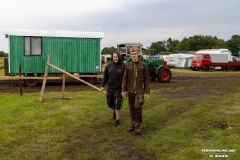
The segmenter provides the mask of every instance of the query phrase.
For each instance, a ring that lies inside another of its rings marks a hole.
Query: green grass
[[[215,82],[211,82],[207,91],[202,90],[203,95],[197,96],[192,93],[188,96],[184,96],[189,90],[206,89],[198,83],[187,84],[175,82],[165,84],[163,83],[152,83],[151,97],[147,99],[143,109],[143,114],[142,135],[139,136],[126,132],[130,121],[126,98],[122,110],[122,122],[120,128],[115,128],[112,118],[112,112],[107,108],[106,104],[105,95],[97,91],[88,90],[88,87],[82,87],[86,90],[72,91],[68,91],[64,94],[70,99],[59,99],[60,95],[61,86],[55,86],[59,88],[59,92],[50,92],[48,89],[45,93],[45,99],[43,103],[38,102],[40,92],[24,92],[24,96],[19,96],[18,93],[1,93],[0,106],[0,159],[62,159],[118,159],[122,160],[129,159],[161,159],[166,160],[209,159],[209,153],[202,152],[202,149],[236,149],[236,152],[228,154],[230,159],[240,159],[240,147],[239,143],[240,135],[240,126],[239,122],[240,112],[240,89],[239,84],[232,83],[230,86],[214,86]],[[222,88],[227,90],[219,90]]]

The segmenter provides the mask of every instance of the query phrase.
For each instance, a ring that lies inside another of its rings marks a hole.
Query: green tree
[[[149,52],[152,54],[157,54],[162,51],[167,51],[166,46],[166,41],[159,41],[157,42],[152,42],[150,47],[148,47]]]
[[[116,48],[112,46],[113,47],[107,47],[103,48],[101,54],[103,55],[108,54],[112,54],[115,50],[116,52]]]
[[[229,39],[226,43],[228,48],[233,54],[234,55],[240,55],[240,35],[233,35],[230,40]]]
[[[8,57],[8,54],[3,51],[0,51],[0,57]]]
[[[3,57],[4,52],[2,51],[0,51],[0,57]]]
[[[187,47],[188,49],[187,44],[188,38],[184,37],[182,41],[180,41],[180,43],[176,46],[175,50],[178,51],[187,51],[188,50]]]
[[[211,36],[195,35],[188,38],[185,37],[182,41],[181,41],[179,46],[176,47],[182,51],[196,51],[202,49],[208,49],[221,48],[225,48],[227,47],[225,41],[216,37],[216,36],[213,37]]]
[[[142,48],[142,51],[143,55],[148,55],[149,54],[149,50],[145,48]]]
[[[178,40],[172,40],[170,37],[166,42],[166,47],[168,52],[176,52],[177,50],[177,46],[179,45],[180,41]]]

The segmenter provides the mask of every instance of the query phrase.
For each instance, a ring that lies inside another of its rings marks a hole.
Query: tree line
[[[0,51],[0,57],[8,57],[8,54],[3,51]]]
[[[143,49],[143,54],[150,54],[148,53],[154,54],[158,54],[161,52],[173,52],[173,53],[181,51],[197,51],[201,49],[211,49],[226,48],[230,50],[233,54],[239,56],[240,54],[240,35],[233,35],[230,40],[225,41],[222,39],[215,37],[217,36],[201,35],[196,35],[186,38],[186,37],[181,41],[170,38],[166,40],[154,42],[152,42],[150,46],[146,48]],[[102,54],[109,54],[113,53],[116,49],[115,47],[106,47],[102,49]]]

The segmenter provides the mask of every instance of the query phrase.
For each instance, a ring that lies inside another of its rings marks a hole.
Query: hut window
[[[40,37],[25,37],[25,55],[31,56],[29,55],[36,56],[42,55],[42,38]]]

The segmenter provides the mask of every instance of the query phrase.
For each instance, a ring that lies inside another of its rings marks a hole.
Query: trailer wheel
[[[38,81],[37,79],[25,79],[24,81],[25,85],[29,87],[33,87],[37,85]],[[28,74],[25,76],[36,76],[33,74]]]
[[[234,69],[234,67],[233,66],[229,66],[228,65],[227,70],[232,72]]]
[[[158,77],[157,77],[159,82],[167,83],[168,82],[171,80],[172,74],[169,68],[163,68],[159,70],[158,73]]]
[[[209,66],[207,65],[203,65],[201,69],[203,71],[209,71]]]
[[[87,77],[86,80],[88,83],[93,84],[93,85],[97,83],[97,78],[95,77]]]

